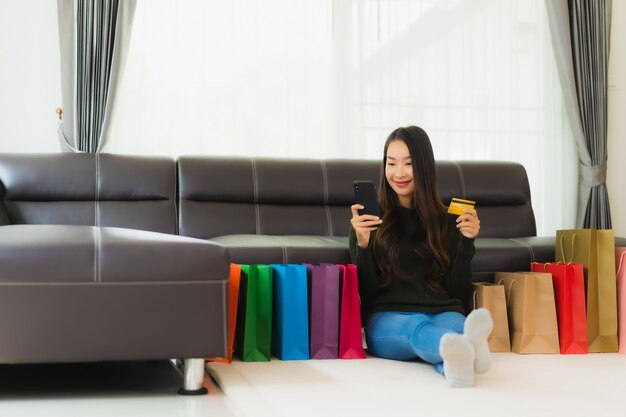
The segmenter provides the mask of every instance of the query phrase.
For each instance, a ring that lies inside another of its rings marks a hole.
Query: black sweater
[[[425,277],[432,263],[421,258],[415,253],[412,242],[424,231],[415,210],[401,207],[400,212],[403,232],[401,240],[399,259],[401,269],[410,276],[409,280],[393,280],[391,284],[383,287],[380,285],[385,281],[376,265],[371,247],[374,235],[372,234],[368,248],[359,248],[353,228],[350,232],[350,251],[352,260],[357,266],[362,317],[364,322],[372,313],[385,311],[436,313],[454,311],[465,314],[464,303],[471,294],[471,279],[470,264],[475,251],[474,240],[464,237],[456,227],[457,215],[448,215],[449,221],[445,244],[445,248],[451,261],[450,270],[440,279],[444,291],[436,291],[426,286]]]

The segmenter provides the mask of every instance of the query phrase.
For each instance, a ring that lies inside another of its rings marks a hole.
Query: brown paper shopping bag
[[[493,329],[488,339],[489,349],[492,352],[510,352],[511,350],[505,291],[504,285],[484,282],[473,283],[474,293],[474,309],[483,307],[489,311],[493,320]]]
[[[510,332],[511,336],[511,350],[516,353],[560,353],[554,293],[551,274],[547,273],[517,272],[513,273],[507,272],[496,272],[495,281],[504,283],[507,299],[507,306]]]
[[[587,340],[590,352],[618,352],[616,281],[614,235],[613,230],[578,229],[580,230],[557,230],[557,240],[556,255],[559,262],[583,264],[586,283],[587,309]]]

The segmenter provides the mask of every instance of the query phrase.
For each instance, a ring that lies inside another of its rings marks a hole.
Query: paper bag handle
[[[477,291],[478,291],[477,289],[473,291],[473,297],[472,295],[473,301],[473,309],[476,309],[477,301]],[[496,284],[497,285],[504,285],[503,282],[504,280],[500,279]],[[506,291],[506,285],[505,287],[505,293]]]
[[[531,262],[531,267],[535,264],[539,264],[543,265],[543,271],[546,272],[546,270],[547,266],[551,264],[550,262],[545,263],[535,262]]]
[[[576,236],[575,232],[572,236],[572,249],[571,254],[572,254],[569,261],[566,261],[566,258],[564,248],[564,239],[565,235],[563,233],[560,238],[560,243],[562,255],[564,262],[568,264],[571,264],[573,260],[574,254],[574,244]]]
[[[625,255],[626,255],[626,251],[625,251],[621,253],[620,258],[619,264],[616,274],[617,277],[619,275],[622,268],[623,263]]]
[[[512,280],[510,285],[508,291],[506,291],[506,285],[504,286],[505,288],[507,306],[508,305],[510,304],[510,298],[511,290],[512,286],[516,283],[516,280]],[[499,281],[502,282],[502,281],[503,280]]]

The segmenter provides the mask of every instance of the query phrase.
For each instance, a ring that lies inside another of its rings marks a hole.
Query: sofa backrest
[[[3,207],[4,211],[0,212],[0,220],[14,224],[57,224],[111,226],[161,232],[173,234],[177,233],[176,212],[176,163],[172,158],[97,154],[0,154],[0,182]]]
[[[238,234],[346,236],[349,232],[350,206],[354,202],[352,180],[369,179],[378,183],[381,171],[381,161],[367,160],[326,160],[262,158],[182,156],[178,160],[179,180],[179,234],[206,239],[218,236]],[[481,237],[500,237],[509,238],[536,235],[535,220],[530,199],[530,192],[526,171],[520,164],[508,162],[436,161],[438,186],[444,204],[448,204],[452,196],[476,200],[481,222]]]

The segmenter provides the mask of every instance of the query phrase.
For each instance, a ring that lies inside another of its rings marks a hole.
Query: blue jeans
[[[463,327],[465,320],[465,316],[457,312],[446,312],[434,314],[403,312],[379,312],[373,314],[368,318],[365,328],[366,337],[368,349],[371,354],[382,358],[407,361],[419,358],[434,365],[436,371],[443,374],[443,360],[440,355],[439,350],[440,338],[447,333],[463,333]]]

